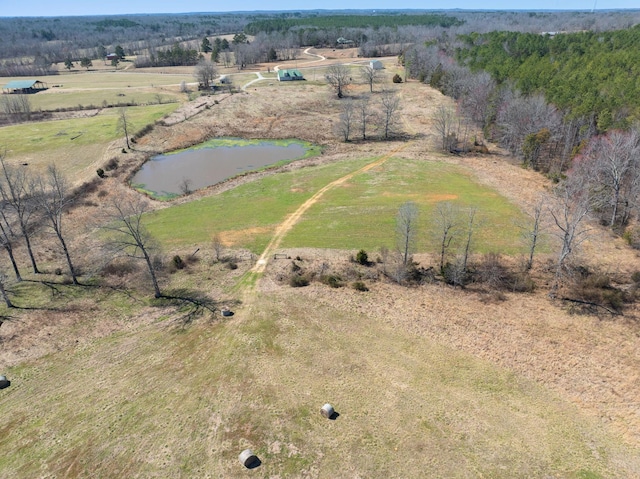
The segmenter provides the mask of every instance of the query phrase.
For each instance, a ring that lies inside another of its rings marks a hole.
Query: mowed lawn
[[[397,211],[404,202],[413,201],[419,207],[417,252],[436,251],[440,233],[433,218],[437,204],[448,200],[460,209],[460,231],[467,227],[470,208],[476,209],[472,251],[478,252],[494,251],[509,254],[522,251],[521,231],[514,225],[524,217],[517,208],[494,191],[475,182],[463,168],[435,161],[418,161],[392,158],[379,167],[354,177],[348,182],[326,192],[284,239],[281,246],[373,250],[382,247],[394,248],[396,239],[395,226]],[[230,246],[247,248],[259,254],[267,243],[277,224],[325,185],[363,166],[374,159],[344,161],[275,175],[246,184],[216,196],[162,210],[149,217],[148,224],[152,233],[168,246],[200,244],[208,241],[217,233]]]

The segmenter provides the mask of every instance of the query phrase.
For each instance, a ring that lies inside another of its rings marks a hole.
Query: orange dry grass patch
[[[273,230],[273,227],[254,227],[241,230],[225,231],[219,233],[220,239],[223,245],[227,247],[232,247],[239,244],[245,244],[249,239],[261,234],[265,234]]]

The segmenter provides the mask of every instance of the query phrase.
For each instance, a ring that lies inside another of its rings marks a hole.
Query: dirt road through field
[[[382,164],[395,155],[406,148],[411,143],[406,143],[394,149],[385,155],[359,169],[352,172],[326,185],[317,192],[284,220],[281,224],[277,226],[273,236],[254,266],[248,274],[258,279],[265,270],[270,258],[280,245],[285,236],[308,210],[321,199],[325,193],[343,184],[351,179],[355,176],[368,171]],[[244,303],[248,302],[250,293],[254,290],[257,281],[247,281],[241,295]]]

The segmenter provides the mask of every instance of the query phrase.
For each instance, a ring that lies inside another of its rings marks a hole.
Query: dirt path
[[[370,170],[382,164],[395,155],[409,146],[409,142],[404,144],[387,153],[383,156],[359,169],[352,172],[326,185],[318,191],[295,211],[286,218],[281,224],[277,226],[274,234],[267,246],[260,256],[253,268],[249,271],[248,275],[256,278],[256,281],[246,281],[244,289],[239,291],[244,303],[250,302],[250,295],[255,289],[258,280],[265,270],[270,258],[279,247],[283,239],[286,235],[309,209],[320,200],[325,193],[343,184],[351,179],[355,176]]]

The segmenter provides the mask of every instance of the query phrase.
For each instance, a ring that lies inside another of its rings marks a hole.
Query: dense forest
[[[396,28],[406,26],[427,26],[431,27],[438,26],[446,28],[448,27],[462,25],[464,22],[452,16],[428,14],[412,15],[389,15],[382,14],[378,15],[339,15],[265,19],[249,23],[244,29],[247,34],[254,35],[260,32],[268,33],[275,32],[286,32],[293,29],[308,28],[320,29],[359,28],[357,29],[390,27]]]
[[[629,29],[605,32],[581,32],[569,34],[540,35],[511,32],[494,32],[482,35],[472,33],[459,38],[466,44],[457,50],[457,60],[469,66],[473,71],[484,70],[490,73],[498,84],[511,80],[523,94],[543,93],[548,100],[561,110],[566,110],[573,117],[596,114],[598,131],[605,131],[611,128],[627,128],[640,116],[640,85],[637,80],[640,75],[640,25]]]

